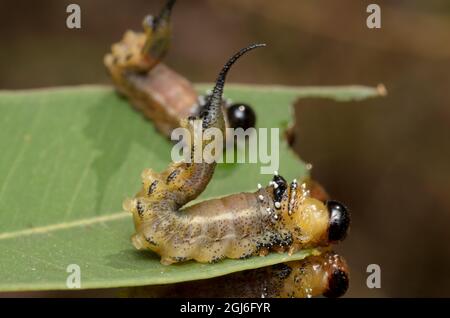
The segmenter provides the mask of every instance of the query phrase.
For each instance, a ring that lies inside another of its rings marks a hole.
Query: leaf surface
[[[160,265],[158,256],[150,252],[137,251],[131,244],[130,237],[134,231],[131,216],[122,211],[122,200],[135,194],[140,187],[140,172],[147,167],[162,171],[170,161],[171,143],[156,132],[151,123],[129,106],[126,100],[119,98],[111,88],[99,86],[79,86],[66,88],[0,92],[0,148],[2,152],[0,159],[0,291],[66,289],[67,267],[71,264],[79,264],[81,271],[81,288],[99,288],[162,284],[209,278],[235,272],[303,258],[311,254],[310,249],[293,255],[278,254],[241,260],[225,260],[212,265],[192,262],[168,266]],[[379,94],[376,89],[356,86],[347,87],[299,88],[229,85],[225,96],[253,105],[257,114],[258,127],[279,127],[284,129],[291,120],[290,105],[299,97],[331,98],[340,101],[373,97]],[[245,191],[254,191],[258,182],[266,185],[272,176],[260,174],[260,163],[250,164],[220,164],[210,184],[199,200]],[[306,167],[284,142],[280,142],[280,172],[286,179],[301,178],[307,175]],[[201,84],[199,91],[212,86]]]

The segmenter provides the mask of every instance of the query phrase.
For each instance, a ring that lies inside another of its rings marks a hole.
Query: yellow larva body
[[[328,244],[327,233],[329,221],[329,213],[323,203],[309,196],[307,191],[298,191],[294,192],[290,189],[286,190],[286,194],[281,201],[280,208],[276,208],[272,185],[252,193],[240,193],[221,198],[205,201],[189,207],[179,210],[164,197],[159,197],[156,201],[149,196],[137,197],[126,202],[125,208],[133,213],[137,232],[132,239],[134,246],[138,249],[149,249],[161,255],[161,262],[166,264],[193,259],[199,262],[212,262],[225,258],[243,258],[258,254],[265,254],[271,250],[293,252],[306,247],[320,246]],[[291,213],[287,210],[292,195],[296,196],[292,198],[295,203]]]
[[[128,290],[126,296],[137,297],[174,297],[179,298],[206,297],[213,298],[217,297],[248,298],[258,297],[275,298],[303,298],[323,295],[327,297],[340,297],[345,293],[349,285],[348,267],[344,259],[333,251],[323,251],[318,255],[310,256],[302,260],[289,262],[261,268],[231,274],[211,279],[167,285],[138,287]]]
[[[192,259],[201,262],[212,262],[225,257],[232,258],[239,258],[251,255],[256,251],[256,243],[263,232],[265,226],[263,214],[255,209],[256,205],[254,195],[243,193],[220,199],[209,200],[202,204],[198,204],[177,212],[171,211],[164,212],[151,209],[145,211],[142,226],[133,237],[133,244],[139,249],[146,248],[154,251],[161,255],[161,261],[165,264]],[[142,204],[147,204],[143,199]]]
[[[264,296],[268,297],[289,298],[308,298],[322,295],[328,297],[340,297],[347,291],[349,284],[349,276],[347,263],[343,257],[332,251],[326,251],[319,255],[314,255],[300,261],[294,261],[276,265],[269,268],[271,280],[269,281],[265,290],[266,294]]]

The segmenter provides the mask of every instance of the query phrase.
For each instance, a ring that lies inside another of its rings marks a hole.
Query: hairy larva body
[[[319,255],[309,256],[303,260],[284,263],[257,269],[249,270],[211,279],[168,285],[137,287],[127,291],[127,296],[136,297],[174,297],[178,298],[207,297],[247,298],[260,297],[272,298],[276,297],[287,298],[300,298],[320,296],[333,297],[340,297],[345,293],[349,285],[348,267],[344,259],[333,251],[325,251]]]
[[[125,208],[134,212],[137,227],[137,231],[132,240],[135,247],[139,249],[150,249],[161,255],[161,262],[166,264],[193,259],[200,262],[212,262],[225,258],[243,258],[258,254],[264,255],[271,251],[287,251],[291,253],[303,248],[329,245],[330,212],[322,202],[310,196],[309,189],[305,187],[306,183],[301,183],[302,189],[295,191],[288,189],[281,200],[279,209],[275,206],[276,202],[273,185],[260,189],[253,193],[241,193],[202,202],[178,211],[162,208],[160,202],[155,204],[150,200],[143,198],[136,198],[126,202]],[[291,199],[294,203],[289,214],[289,203]]]

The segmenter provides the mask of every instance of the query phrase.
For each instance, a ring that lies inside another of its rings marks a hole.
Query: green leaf
[[[147,167],[162,171],[170,161],[171,143],[153,129],[152,124],[132,109],[124,99],[119,98],[111,88],[96,86],[80,86],[82,87],[0,92],[0,145],[2,152],[0,159],[0,291],[66,289],[67,266],[74,263],[81,267],[81,288],[100,288],[170,283],[214,277],[237,271],[265,266],[289,260],[302,259],[312,252],[307,250],[294,255],[272,254],[266,257],[255,257],[245,260],[227,260],[214,264],[202,264],[191,262],[169,266],[161,265],[157,256],[150,252],[137,251],[131,244],[130,237],[134,231],[131,215],[122,212],[122,201],[127,197],[133,196],[140,186],[140,172]],[[254,106],[257,113],[259,127],[280,127],[291,120],[290,106],[297,97],[324,97],[338,100],[361,99],[378,95],[375,89],[362,87],[322,88],[291,88],[230,85],[225,94],[234,100],[247,102]],[[271,176],[259,174],[259,164],[220,164],[215,176],[200,200],[242,191],[253,191],[258,183],[267,183]],[[287,179],[300,178],[307,174],[305,167],[283,141],[280,146],[280,171]],[[198,85],[201,90],[212,85]]]

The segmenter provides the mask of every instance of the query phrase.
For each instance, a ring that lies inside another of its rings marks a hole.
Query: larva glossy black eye
[[[345,294],[349,286],[349,278],[347,272],[337,269],[335,269],[330,275],[328,281],[328,288],[323,295],[326,297],[333,298],[340,297]]]
[[[243,103],[235,103],[227,108],[227,117],[231,128],[241,128],[245,130],[252,127],[255,127],[256,120],[256,116],[253,110],[250,105]]]
[[[342,204],[337,201],[330,200],[325,203],[329,212],[329,221],[328,238],[330,242],[341,241],[346,237],[347,233],[350,223],[350,214],[347,208]]]

